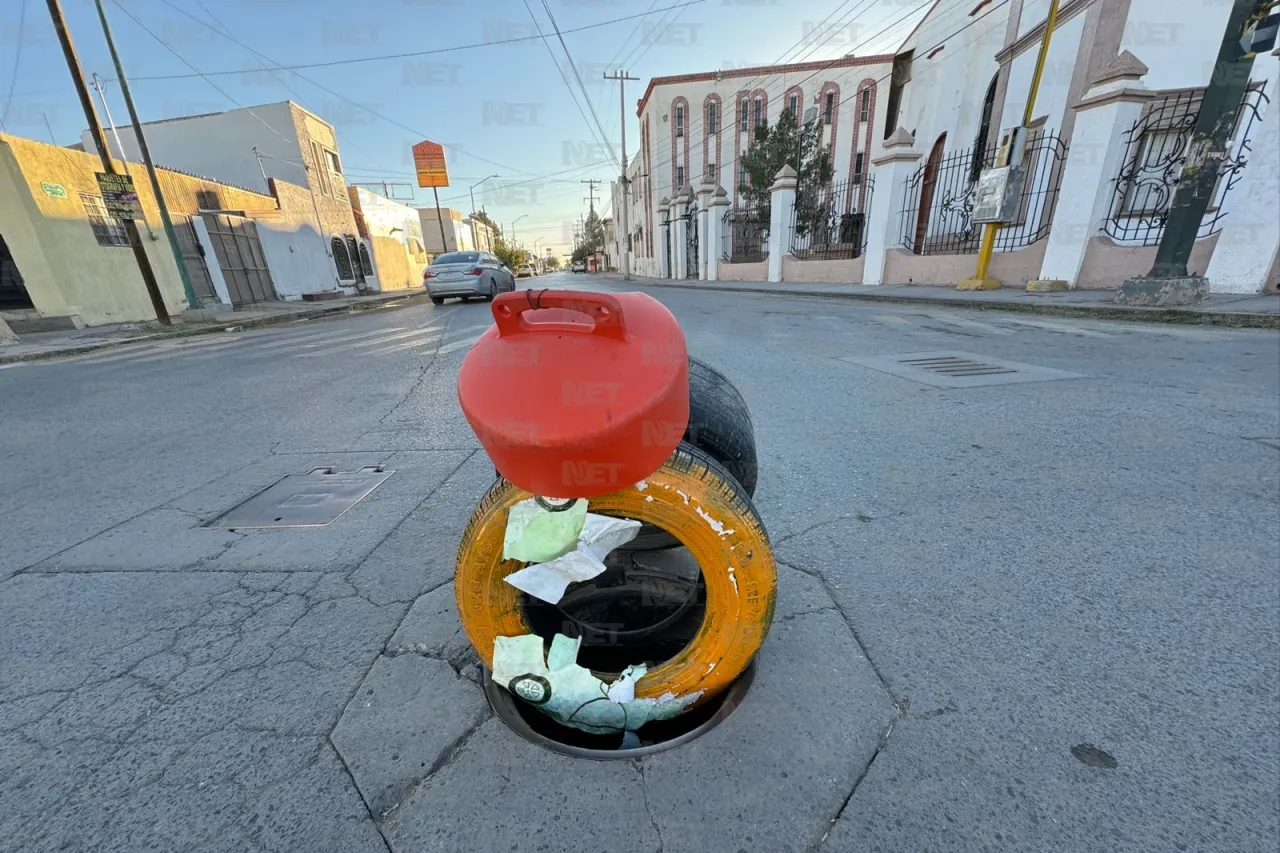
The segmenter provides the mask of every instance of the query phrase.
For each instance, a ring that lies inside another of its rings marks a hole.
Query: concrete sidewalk
[[[960,292],[948,287],[924,285],[866,285],[815,283],[709,281],[635,278],[646,286],[698,290],[740,292],[938,305],[985,310],[1001,310],[1053,315],[1154,322],[1203,324],[1280,329],[1280,294],[1214,294],[1199,305],[1176,308],[1155,308],[1121,305],[1114,302],[1115,291],[1105,290],[1077,290],[1054,293],[1031,293],[1013,287],[994,291]]]
[[[416,289],[314,302],[293,302],[277,301],[257,304],[243,310],[219,312],[189,311],[175,318],[172,326],[166,327],[154,322],[24,334],[18,335],[16,343],[7,343],[0,338],[0,364],[11,363],[77,354],[144,340],[211,333],[237,327],[241,329],[273,325],[374,309],[390,308],[409,303],[426,294],[425,289]]]

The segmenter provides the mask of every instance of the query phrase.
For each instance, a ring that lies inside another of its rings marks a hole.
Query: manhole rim
[[[483,666],[483,688],[488,702],[495,715],[512,732],[543,749],[561,755],[598,761],[624,760],[644,757],[673,749],[691,742],[720,724],[732,714],[742,702],[754,680],[757,660],[754,656],[741,674],[724,692],[719,699],[721,705],[711,717],[692,729],[666,741],[626,750],[595,749],[564,744],[534,730],[524,719],[517,707],[518,700],[493,680],[491,671]]]

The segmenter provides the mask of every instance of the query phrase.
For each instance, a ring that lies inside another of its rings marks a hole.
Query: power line
[[[420,138],[430,138],[427,134],[385,116],[379,113],[368,106],[357,102],[287,67],[275,62],[261,53],[257,54],[276,66],[281,70],[289,70],[301,79],[339,99],[366,112],[375,117],[411,133]],[[454,152],[503,169],[533,176],[530,172],[488,159],[457,148],[449,148]],[[238,103],[206,78],[210,76],[201,72],[175,52],[172,48],[167,48],[172,52],[186,65],[198,73],[191,75],[183,75],[184,77],[197,76],[202,78],[234,103]],[[209,28],[213,29],[209,24],[194,16],[179,7],[175,6],[168,0],[161,0],[179,12]],[[235,43],[252,52],[258,53],[237,39],[226,36]],[[132,18],[142,26],[140,21],[121,7]],[[147,30],[153,37],[159,39],[155,34]],[[119,7],[119,0],[112,0]]]
[[[288,65],[279,65],[280,70],[294,71],[300,69],[320,68],[397,59],[414,58],[537,40],[542,37],[534,35],[517,37],[429,50],[399,53],[314,63],[303,63]],[[597,29],[672,9],[701,4],[708,0],[685,0],[680,3],[660,9],[629,15],[601,22],[565,29],[564,34]],[[175,75],[152,75],[136,77],[135,81],[152,80],[185,79],[200,76],[225,76],[243,74],[244,68],[206,72],[202,75],[193,74]]]
[[[0,116],[0,129],[7,118],[12,104],[16,82],[22,56],[25,31],[25,17],[27,9],[27,1],[23,0],[20,10],[17,37],[17,44],[9,89],[6,98],[3,112]]]
[[[210,11],[201,0],[194,0],[195,4],[210,18],[216,23],[219,29],[213,29],[205,23],[168,0],[160,0],[166,5],[209,28],[214,32],[243,48],[263,60],[271,62],[270,58],[259,52],[235,37],[225,23]],[[347,136],[345,141],[349,147],[367,156],[371,155]],[[286,81],[280,80],[284,87],[300,101],[304,100],[302,96],[291,86]],[[394,171],[393,174],[402,177],[411,173],[408,169]]]
[[[604,135],[602,128],[598,134],[599,121],[597,117],[595,127],[580,103],[571,83],[560,64],[557,60],[548,40],[544,35],[540,24],[527,0],[523,0],[526,9],[534,23],[535,28],[542,38],[542,43],[552,60],[574,103],[587,126],[593,138],[597,143],[608,147],[608,136]],[[586,104],[591,107],[589,97]],[[590,112],[595,115],[593,107]],[[587,97],[584,89],[583,96]]]
[[[594,106],[591,101],[575,62],[564,40],[563,35],[546,0],[541,0],[542,5],[555,32],[586,103],[605,144],[609,147],[612,159],[616,162],[617,158],[613,155],[607,134],[604,130]]]
[[[858,46],[883,36],[893,28],[899,26],[911,16],[928,6],[935,6],[935,0],[926,0],[918,6],[883,27],[867,39],[860,42]],[[938,44],[928,48],[927,52],[944,43],[949,39],[981,21],[1000,8],[1008,4],[1009,0],[1000,0],[979,17],[944,37]],[[801,83],[845,60],[848,56],[840,56],[824,64],[804,78]],[[754,84],[771,77],[780,76],[778,72],[766,72],[755,76],[740,88],[749,89]],[[650,173],[673,162],[672,156],[668,153],[665,158],[650,165]],[[835,111],[858,95],[855,91],[848,96],[843,98],[834,106]],[[892,77],[891,73],[872,80],[872,84],[878,84]],[[694,134],[699,122],[691,121],[687,134]],[[962,8],[958,14],[968,17]],[[697,119],[701,120],[700,112]]]
[[[151,30],[136,16],[126,8],[117,0],[112,0],[113,4],[145,32],[188,67],[197,72],[197,76],[203,77],[192,63],[187,60],[162,38]],[[238,107],[246,110],[248,114],[278,137],[286,142],[291,142],[269,124],[263,120],[250,108],[245,108],[232,96],[216,84],[206,78],[205,82]]]

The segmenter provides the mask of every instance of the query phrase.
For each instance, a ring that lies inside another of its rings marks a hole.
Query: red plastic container
[[[589,498],[637,483],[659,469],[680,442],[689,418],[688,358],[683,333],[673,315],[658,301],[642,293],[609,294],[592,292],[544,290],[515,292],[498,296],[491,305],[496,323],[471,347],[457,380],[461,409],[499,472],[509,481],[533,494],[555,498]]]

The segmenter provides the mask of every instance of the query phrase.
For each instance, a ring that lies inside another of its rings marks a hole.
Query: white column
[[[1221,233],[1205,275],[1212,293],[1256,293],[1262,290],[1280,252],[1280,217],[1277,213],[1277,201],[1280,197],[1280,94],[1277,84],[1280,61],[1263,55],[1255,60],[1256,72],[1269,73],[1270,79],[1265,90],[1270,103],[1262,105],[1263,111],[1253,125],[1248,160],[1239,183],[1231,191]]]
[[[708,181],[702,184],[697,194],[698,212],[698,276],[700,280],[707,280],[709,276],[709,252],[711,247],[708,209],[716,189],[716,185]]]
[[[1114,186],[1128,149],[1127,134],[1141,116],[1144,104],[1155,96],[1140,81],[1148,68],[1126,50],[1102,70],[1093,85],[1075,107],[1076,117],[1039,279],[1028,283],[1030,292],[1074,289],[1091,239],[1102,231],[1114,201]]]
[[[708,223],[707,234],[707,281],[718,281],[718,267],[722,252],[722,245],[724,237],[724,218],[727,213],[730,204],[726,190],[722,187],[717,187],[709,203],[707,218]]]
[[[658,212],[660,221],[658,239],[656,245],[656,250],[658,258],[658,277],[664,279],[671,278],[671,273],[667,248],[670,244],[671,237],[670,214],[671,200],[665,196],[659,201]]]
[[[782,260],[785,252],[789,251],[791,240],[790,232],[796,196],[797,174],[794,168],[789,165],[784,165],[777,175],[773,184],[770,188],[770,228],[768,242],[768,282],[782,282]]]
[[[685,216],[690,199],[683,192],[674,199],[672,206],[672,268],[671,279],[682,279],[686,277],[688,261],[687,257],[688,221]]]
[[[902,245],[901,215],[907,191],[907,181],[917,169],[922,155],[913,148],[914,138],[904,128],[897,128],[883,146],[887,154],[872,160],[872,174],[874,185],[867,223],[868,231],[864,265],[863,284],[884,284],[885,252]]]

